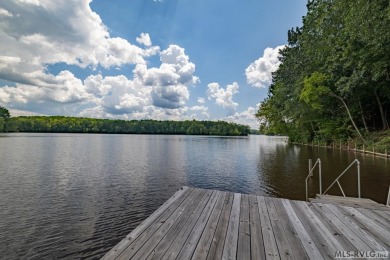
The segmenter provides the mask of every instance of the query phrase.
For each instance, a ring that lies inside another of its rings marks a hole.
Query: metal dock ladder
[[[365,198],[361,198],[361,192],[360,169],[360,162],[356,159],[340,174],[324,192],[322,192],[322,177],[321,160],[318,158],[314,165],[312,166],[312,162],[309,158],[309,173],[305,180],[306,194],[306,201],[309,201],[309,191],[308,182],[309,178],[313,176],[313,172],[318,165],[319,179],[319,192],[315,198],[310,199],[310,202],[338,204],[346,206],[357,207],[381,208],[386,207],[386,208],[390,207],[390,186],[386,205],[380,204],[370,199]],[[347,197],[343,189],[339,180],[351,167],[356,164],[357,170],[357,182],[358,194],[357,198],[355,197]],[[327,195],[328,191],[337,183],[338,186],[343,196]]]

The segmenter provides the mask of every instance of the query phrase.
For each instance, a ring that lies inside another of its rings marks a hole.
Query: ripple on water
[[[95,259],[101,257],[168,199],[178,189],[184,185],[188,186],[295,199],[304,199],[304,182],[307,172],[307,159],[321,157],[328,166],[323,170],[329,172],[340,172],[336,165],[349,163],[351,154],[330,153],[320,150],[312,150],[306,147],[288,146],[282,138],[255,136],[240,138],[226,138],[195,136],[166,136],[51,134],[13,134],[1,136],[0,142],[0,255],[12,259]],[[362,192],[379,201],[386,196],[389,183],[389,161],[361,157],[362,167],[362,179],[367,185],[362,187]],[[315,179],[311,183],[311,190],[318,188]]]

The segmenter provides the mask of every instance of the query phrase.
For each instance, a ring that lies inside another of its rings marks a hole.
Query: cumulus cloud
[[[186,102],[189,98],[189,93],[187,87],[186,87],[182,85],[173,85],[169,86],[155,86],[152,92],[153,105],[164,108],[170,108],[168,109],[183,107]]]
[[[189,93],[188,86],[194,85],[198,82],[198,78],[194,74],[196,65],[189,61],[189,57],[185,53],[185,49],[175,45],[171,45],[166,50],[161,51],[160,58],[161,64],[159,68],[150,68],[149,70],[145,64],[138,64],[134,70],[135,79],[140,81],[143,85],[152,87],[151,96],[152,96],[153,104],[158,107],[171,109],[183,107],[189,98]]]
[[[214,99],[216,104],[228,109],[232,110],[236,110],[237,106],[238,108],[238,103],[234,102],[233,99],[233,95],[239,92],[239,90],[238,92],[239,86],[237,82],[232,83],[234,84],[228,85],[227,84],[226,89],[224,89],[217,83],[212,83],[208,84],[207,95],[209,100],[210,100]]]
[[[181,84],[190,85],[198,83],[199,78],[193,75],[195,71],[195,64],[189,61],[189,57],[185,53],[185,49],[177,45],[170,45],[167,49],[162,52],[160,59],[163,64],[161,65],[168,65],[172,67],[179,76],[178,82]]]
[[[192,106],[194,107],[190,107],[189,110],[192,111],[199,113],[200,113],[200,115],[194,114],[193,115],[194,118],[200,118],[202,116],[206,117],[204,118],[209,118],[210,116],[208,112],[208,107],[204,106]]]
[[[200,105],[190,107],[186,105],[190,95],[189,87],[194,86],[200,81],[195,75],[195,64],[191,62],[183,47],[172,45],[160,52],[159,46],[153,46],[150,34],[144,33],[136,38],[137,46],[122,38],[112,37],[98,14],[94,13],[89,6],[91,0],[73,0],[64,2],[47,0],[15,0],[0,2],[0,50],[0,79],[11,83],[0,88],[0,104],[26,115],[39,114],[55,114],[85,116],[101,118],[181,120],[190,119],[206,119],[210,117],[204,98],[197,98]],[[115,76],[90,75],[84,79],[77,78],[71,71],[64,70],[55,75],[48,71],[47,66],[59,63],[78,66],[82,69],[89,68],[96,69],[100,66],[107,69],[118,68],[127,64],[134,64],[133,76],[128,77],[123,75]],[[225,88],[210,87],[209,98],[215,99],[216,103],[226,108],[235,109],[237,105],[232,98],[238,91],[238,84],[234,83]],[[159,67],[148,67],[147,57],[159,55],[161,63]]]
[[[0,8],[0,18],[2,16],[6,16],[11,17],[14,15],[8,11],[4,9]]]
[[[141,35],[140,36],[136,38],[136,41],[140,44],[142,44],[148,47],[152,45],[151,39],[148,33],[141,33]]]
[[[122,38],[110,36],[109,32],[98,15],[92,11],[89,5],[91,0],[54,1],[48,0],[16,0],[14,1],[1,1],[0,6],[0,50],[0,79],[11,83],[7,86],[0,87],[0,104],[17,109],[26,109],[50,104],[52,110],[49,114],[73,114],[87,116],[143,119],[141,118],[176,118],[180,116],[189,117],[186,103],[189,98],[188,86],[194,86],[200,80],[194,75],[195,67],[181,46],[173,45],[160,52],[160,46],[153,46],[149,34],[143,33],[135,39],[143,48],[137,46]],[[54,75],[47,70],[47,66],[58,63],[77,66],[83,69],[88,67],[94,69],[100,66],[108,69],[120,67],[127,64],[135,64],[132,77],[91,75],[82,81],[67,69]],[[146,58],[159,54],[161,63],[160,67],[148,67]]]
[[[266,48],[264,51],[263,56],[258,59],[252,63],[246,68],[245,72],[247,79],[248,84],[256,87],[263,88],[267,87],[271,84],[272,80],[272,72],[276,71],[280,64],[278,57],[279,55],[279,51],[286,46],[278,46],[275,48]]]
[[[148,34],[141,34],[140,39],[147,44],[145,49],[136,46],[124,39],[116,37],[111,37],[107,29],[98,15],[92,11],[89,5],[92,0],[68,1],[34,0],[0,1],[0,38],[1,36],[0,47],[2,51],[0,59],[0,79],[12,82],[37,86],[48,83],[44,80],[54,79],[46,76],[46,65],[61,63],[78,66],[82,68],[90,67],[95,68],[100,65],[105,68],[117,67],[126,64],[145,64],[145,57],[158,53],[158,48],[148,43]]]
[[[184,53],[184,49],[173,45],[161,52],[161,66],[157,68],[149,68],[144,64],[137,64],[133,72],[133,78],[128,78],[124,75],[114,76],[90,75],[83,81],[77,78],[70,71],[62,71],[56,76],[40,72],[35,75],[31,83],[39,83],[41,86],[19,84],[15,87],[0,87],[0,104],[10,103],[14,106],[24,107],[28,104],[38,104],[45,101],[61,103],[78,103],[79,110],[77,115],[107,118],[138,119],[158,118],[163,119],[195,118],[195,116],[208,117],[207,109],[191,109],[192,115],[188,114],[189,110],[185,105],[189,97],[188,86],[195,84],[197,80],[196,76],[187,74],[189,69],[182,69],[191,67],[191,73],[195,72],[195,66]],[[75,110],[77,105],[70,108]],[[168,53],[169,58],[163,56]]]
[[[257,107],[248,107],[246,111],[241,112],[237,112],[232,115],[222,118],[221,119],[225,121],[233,122],[245,125],[249,125],[252,129],[258,129],[260,125],[259,121],[258,120],[255,115],[259,109],[260,103],[255,106]]]
[[[95,100],[94,101],[96,105],[101,107],[103,109],[97,114],[101,115],[103,111],[105,114],[120,115],[143,111],[143,107],[150,104],[150,88],[146,88],[139,86],[132,80],[122,75],[118,76],[111,76],[103,77],[100,75],[91,75],[84,81],[87,91],[95,96]],[[99,111],[97,110],[89,110],[92,111]]]
[[[136,38],[136,41],[140,44],[146,46],[147,48],[142,50],[142,53],[143,57],[147,57],[155,55],[160,51],[160,47],[158,46],[152,46],[152,42],[149,34],[147,33],[141,33],[139,37]]]
[[[91,99],[93,99],[93,95],[88,92],[80,79],[76,78],[70,71],[62,71],[56,76],[46,74],[47,82],[53,82],[53,84],[47,83],[40,87],[20,84],[16,87],[11,87],[7,86],[0,88],[0,101],[3,103],[7,103],[11,102],[16,104],[20,103],[24,104],[30,101],[52,101],[62,103],[71,103]]]

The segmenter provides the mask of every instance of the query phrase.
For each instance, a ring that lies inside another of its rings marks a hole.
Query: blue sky
[[[301,25],[302,16],[306,13],[306,0],[221,1],[189,0],[134,0],[130,1],[82,0],[64,1],[42,0],[5,0],[0,3],[0,64],[0,104],[10,109],[12,115],[29,115],[33,114],[83,116],[102,118],[180,120],[190,119],[213,120],[226,120],[246,124],[256,129],[257,123],[254,115],[258,105],[266,96],[271,74],[279,65],[277,51],[287,43],[287,29]]]

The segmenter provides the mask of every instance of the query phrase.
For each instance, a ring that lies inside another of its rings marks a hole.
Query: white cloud
[[[162,63],[159,68],[152,68],[148,69],[146,65],[142,64],[137,65],[134,71],[135,78],[140,81],[143,85],[152,87],[151,97],[152,95],[153,105],[158,107],[171,109],[183,107],[189,98],[188,86],[194,85],[198,82],[198,78],[192,74],[195,72],[195,64],[189,61],[189,57],[185,53],[185,49],[175,45],[170,45],[167,49],[162,51],[160,55],[160,60]]]
[[[258,59],[252,63],[246,68],[245,72],[247,79],[248,84],[257,87],[262,88],[268,87],[272,82],[272,72],[276,71],[280,64],[279,58],[279,51],[286,46],[278,46],[275,48],[266,48],[264,51],[263,56]]]
[[[42,75],[38,73],[36,77],[45,77],[46,83],[40,87],[20,84],[16,87],[9,87],[7,86],[0,88],[0,101],[3,103],[20,103],[25,104],[31,101],[35,102],[50,101],[61,103],[68,103],[84,101],[89,99],[93,99],[93,95],[87,92],[87,91],[81,80],[77,78],[69,71],[62,71],[57,76],[49,75]]]
[[[259,109],[260,103],[255,106],[257,107],[248,107],[246,111],[241,112],[237,112],[232,115],[222,118],[220,119],[226,121],[233,122],[245,125],[249,125],[252,129],[258,129],[260,125],[259,121],[258,120],[255,115]]]
[[[135,40],[146,48],[137,47],[124,39],[111,37],[107,29],[98,15],[91,10],[89,5],[91,0],[56,2],[49,0],[17,0],[13,1],[1,1],[0,6],[0,49],[4,51],[0,55],[0,79],[10,82],[9,86],[0,87],[0,104],[23,110],[30,106],[51,105],[47,110],[50,114],[73,113],[79,115],[88,115],[100,117],[131,118],[139,119],[157,116],[168,118],[188,117],[188,109],[185,105],[189,98],[188,86],[193,86],[200,80],[194,75],[195,67],[181,46],[171,45],[161,52],[159,46],[153,46],[149,34],[143,33]],[[99,75],[91,75],[83,81],[67,70],[54,75],[47,71],[47,65],[58,63],[95,68],[99,65],[107,69],[120,67],[126,64],[136,64],[132,79],[124,76],[106,77]],[[148,68],[145,58],[160,54],[161,66],[156,68]]]
[[[41,5],[41,1],[39,0],[19,0],[20,3],[30,4],[33,5],[37,5],[37,6]]]
[[[226,89],[224,89],[217,83],[212,83],[208,84],[208,88],[207,93],[206,91],[209,100],[215,99],[216,104],[228,109],[232,110],[236,110],[237,106],[238,108],[238,103],[234,102],[233,99],[233,95],[239,92],[239,90],[238,92],[239,86],[236,81],[232,84],[226,86]]]
[[[205,98],[199,97],[198,96],[197,102],[201,104],[204,104],[205,102]]]
[[[150,47],[152,44],[151,39],[148,33],[141,33],[141,35],[140,36],[136,38],[136,41],[140,44],[142,44],[148,47]]]
[[[134,45],[121,38],[112,38],[99,16],[89,6],[91,0],[69,1],[34,0],[0,1],[0,35],[1,39],[0,44],[1,53],[0,78],[11,82],[40,86],[47,77],[42,77],[43,74],[48,74],[45,69],[48,64],[64,63],[84,68],[89,66],[95,69],[99,64],[105,68],[117,67],[127,64],[145,64],[145,57],[156,54],[159,49],[154,46],[144,49]],[[143,36],[143,41],[147,43],[148,34]],[[40,74],[40,80],[36,80],[36,74]]]
[[[0,8],[0,18],[1,16],[6,17],[13,17],[13,14],[8,11],[4,9]]]
[[[128,42],[126,39],[118,38],[108,38],[104,44],[106,44],[106,46],[103,45],[103,48],[95,53],[97,59],[96,63],[98,63],[104,67],[109,68],[113,66],[121,66],[125,64],[134,64],[145,63],[143,56],[143,50],[140,48]]]
[[[179,83],[178,81],[180,77],[176,72],[174,67],[168,64],[163,64],[158,68],[152,68],[148,69],[146,65],[142,64],[137,65],[135,71],[135,73],[138,77],[143,83],[144,85],[151,86],[158,86],[156,85],[164,86],[175,85]]]
[[[195,65],[190,62],[183,49],[178,46],[171,46],[161,54],[161,60],[169,63],[162,62],[160,68],[149,68],[144,64],[138,64],[134,70],[133,75],[130,79],[123,75],[115,76],[90,75],[83,82],[68,71],[63,71],[56,76],[38,71],[32,78],[31,83],[37,83],[39,86],[17,84],[17,87],[0,87],[0,103],[8,103],[20,108],[30,104],[38,104],[44,101],[62,103],[76,103],[70,108],[76,111],[78,106],[78,115],[86,116],[129,119],[158,118],[169,118],[173,119],[186,118],[197,115],[203,117],[208,116],[207,109],[203,109],[194,114],[188,115],[188,109],[185,105],[190,96],[187,86],[197,83],[197,77],[190,75],[182,68],[192,67],[194,72]],[[60,113],[65,111],[57,112],[53,110],[53,114]],[[169,53],[168,58],[164,54]],[[19,62],[15,58],[14,62]],[[9,59],[2,57],[3,60]]]
[[[0,87],[0,104],[5,105],[11,109],[26,114],[28,110],[44,114],[54,114],[88,116],[100,118],[181,120],[190,119],[206,119],[210,117],[208,108],[202,105],[189,107],[185,106],[190,96],[189,87],[194,86],[200,81],[195,75],[195,64],[191,62],[183,47],[172,45],[160,52],[159,46],[153,46],[149,34],[143,32],[135,41],[144,47],[139,47],[122,38],[113,38],[99,16],[90,9],[91,0],[69,1],[64,2],[47,0],[16,0],[0,2],[0,50],[0,79],[10,82],[8,86]],[[53,75],[47,69],[47,65],[57,63],[94,68],[101,66],[108,69],[120,67],[127,64],[134,64],[133,77],[90,75],[83,80],[76,77],[72,72],[65,70]],[[234,111],[239,105],[233,101],[233,95],[238,93],[239,84],[235,83],[223,89],[210,83],[208,97],[216,100],[217,104]],[[148,67],[146,58],[159,54],[161,63],[160,67]],[[204,104],[206,99],[199,97],[198,104]]]
[[[109,94],[112,88],[110,84],[102,75],[98,74],[99,75],[91,75],[87,77],[84,81],[84,84],[88,92],[94,95],[98,98],[101,98],[106,95]]]
[[[190,108],[190,110],[197,111],[206,111],[209,109],[207,107],[203,106],[194,106]]]
[[[95,76],[90,76],[83,82],[86,88],[89,93],[93,94],[95,98],[94,102],[95,106],[100,106],[102,110],[88,109],[89,113],[99,111],[98,115],[105,114],[118,115],[131,114],[137,112],[142,112],[144,107],[151,104],[150,92],[151,88],[146,86],[138,85],[136,81],[129,79],[123,75],[117,76],[108,76],[103,78],[100,74]]]
[[[173,85],[169,86],[155,86],[152,92],[153,105],[164,108],[176,108],[183,107],[188,100],[189,98],[189,93],[187,87],[183,85]]]
[[[208,107],[202,106],[192,106],[194,107],[190,107],[189,110],[192,111],[197,112],[191,116],[194,118],[196,118],[198,119],[202,117],[209,118],[210,116],[208,112]],[[200,113],[201,114],[196,114],[196,113]]]
[[[9,110],[11,117],[26,116],[42,116],[43,114],[31,112],[30,111],[26,111],[14,109],[9,109]]]
[[[179,83],[189,85],[197,84],[200,79],[192,74],[195,72],[195,64],[189,61],[189,57],[185,53],[185,49],[177,45],[170,45],[166,50],[162,51],[160,59],[163,64],[168,64],[174,68],[176,72],[179,76]]]
[[[40,88],[46,94],[48,98],[54,101],[61,103],[66,103],[82,101],[92,99],[94,95],[92,95],[86,91],[85,87],[80,79],[76,78],[71,72],[67,71],[61,71],[58,75],[54,77],[55,83],[56,81],[56,86],[53,86],[44,88]]]

